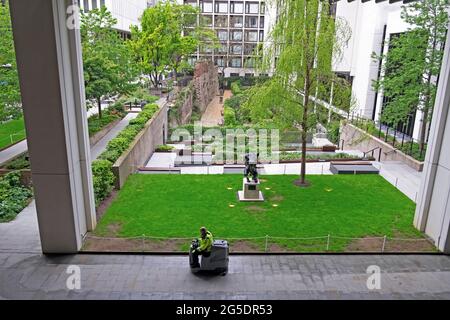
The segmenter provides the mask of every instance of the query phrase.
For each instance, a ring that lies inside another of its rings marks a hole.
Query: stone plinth
[[[252,179],[249,183],[246,178],[243,178],[243,190],[239,191],[238,190],[238,195],[239,201],[252,202],[259,202],[264,201],[264,198],[262,193],[260,190],[260,182],[254,182]]]

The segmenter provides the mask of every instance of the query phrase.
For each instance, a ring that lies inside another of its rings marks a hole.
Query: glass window
[[[256,48],[256,44],[245,44],[244,50],[244,54],[247,55],[253,55]]]
[[[265,14],[265,3],[263,2],[261,3],[260,12],[261,14]]]
[[[217,31],[217,35],[219,39],[219,40],[224,41],[228,40],[228,32],[224,30],[219,30]]]
[[[105,5],[105,0],[100,0],[100,7],[104,7]]]
[[[264,41],[264,31],[261,30],[259,33],[259,41],[262,42]]]
[[[98,7],[97,0],[92,0],[92,9],[97,9]]]
[[[245,41],[256,42],[258,41],[258,32],[256,31],[246,31],[245,34]]]
[[[228,17],[226,16],[215,16],[215,26],[218,27],[228,27]]]
[[[213,22],[213,20],[212,16],[208,15],[202,15],[200,16],[202,20],[203,21],[201,21],[204,26],[210,26],[208,27],[212,26]]]
[[[224,57],[216,57],[215,60],[215,64],[220,67],[224,67],[226,66]]]
[[[253,58],[245,58],[244,67],[247,68],[254,68],[255,64],[255,62]]]
[[[83,8],[85,13],[87,13],[89,10],[89,2],[88,0],[84,0],[83,3]]]
[[[263,29],[264,29],[264,17],[261,17],[260,20],[260,28]]]
[[[242,28],[243,26],[243,17],[241,16],[231,16],[230,19],[230,27],[238,28]]]
[[[258,17],[252,16],[246,16],[245,19],[245,27],[250,28],[257,28],[258,26]]]
[[[226,2],[216,2],[215,5],[215,12],[218,13],[228,13],[228,3]]]
[[[226,54],[228,50],[228,47],[226,43],[225,44],[221,44],[219,48],[216,49],[216,51],[217,53]]]
[[[242,54],[242,45],[231,45],[230,48],[230,54]]]
[[[231,2],[230,7],[230,12],[233,13],[243,13],[243,11],[244,7],[242,2]]]
[[[202,12],[207,13],[212,13],[213,11],[213,6],[212,2],[208,2],[206,1],[202,3]]]
[[[243,32],[241,31],[231,31],[231,40],[236,41],[242,41],[243,37]]]
[[[230,67],[240,68],[242,66],[242,62],[241,58],[232,58],[230,62]]]
[[[246,13],[253,14],[258,14],[259,10],[259,6],[257,2],[246,2]]]

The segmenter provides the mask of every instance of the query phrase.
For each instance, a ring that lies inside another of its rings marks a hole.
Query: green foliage
[[[394,127],[401,122],[405,123],[410,115],[416,113],[419,109],[423,114],[423,118],[420,132],[419,143],[422,149],[426,140],[427,124],[431,121],[432,111],[434,104],[436,92],[436,82],[432,79],[439,75],[444,48],[442,44],[445,43],[447,28],[449,19],[448,14],[449,0],[424,0],[410,3],[402,8],[402,19],[411,26],[408,31],[390,39],[388,53],[380,56],[373,54],[374,59],[381,62],[384,77],[373,83],[374,90],[383,90],[383,94],[387,101],[381,116],[381,120]]]
[[[359,159],[359,157],[345,153],[329,153],[313,154],[307,153],[306,155],[306,159],[309,160],[323,160],[344,159]],[[292,160],[299,161],[302,157],[302,153],[300,152],[282,152],[279,157],[280,161]]]
[[[250,89],[250,95],[245,107],[250,110],[251,121],[264,125],[275,124],[281,128],[298,128],[301,133],[303,148],[306,148],[308,134],[315,126],[317,119],[312,113],[312,104],[310,97],[325,87],[329,87],[336,77],[332,71],[333,56],[339,58],[343,47],[350,37],[350,33],[344,22],[329,15],[329,2],[317,0],[273,0],[278,10],[277,22],[269,36],[267,48],[263,51],[262,59],[259,68],[266,72],[270,72],[276,58],[276,66],[271,79]],[[305,169],[306,155],[302,158],[301,183],[304,184],[306,173]]]
[[[25,126],[23,116],[22,118],[7,121],[3,123],[0,123],[0,149],[8,146],[12,144],[25,138],[26,134],[25,130]]]
[[[234,109],[229,107],[224,107],[224,122],[225,126],[233,126],[237,125],[236,115]]]
[[[6,164],[5,168],[9,170],[17,170],[28,169],[30,168],[30,164],[28,156],[28,153],[27,153],[23,155],[22,155]]]
[[[13,38],[11,22],[9,10],[9,1],[5,0],[4,5],[0,4],[0,122],[6,121],[6,120],[19,118],[22,114],[21,105],[21,100],[18,75]]]
[[[95,196],[95,200],[97,207],[101,201],[105,199],[110,193],[112,191],[115,180],[115,177],[111,169],[112,163],[107,160],[95,160],[92,164],[93,183]]]
[[[113,187],[115,179],[112,170],[113,165],[128,148],[138,133],[143,129],[145,125],[159,109],[159,106],[155,104],[147,104],[136,118],[131,121],[128,126],[124,129],[113,139],[109,142],[104,152],[99,156],[99,160],[94,161],[92,165],[92,169],[94,184],[94,188],[96,203],[97,205],[109,195]]]
[[[173,105],[170,109],[169,118],[170,116],[170,123],[174,122],[180,125],[182,120],[181,117],[181,109],[188,99],[193,99],[192,103],[194,103],[195,97],[195,91],[194,87],[193,82],[190,82],[187,86],[183,88],[178,92],[177,96]],[[194,108],[195,110],[195,105],[193,105],[193,110]],[[192,114],[191,116],[191,122],[192,120]]]
[[[103,116],[102,115],[99,104],[102,97],[128,93],[134,90],[136,86],[135,81],[137,74],[137,69],[126,44],[120,37],[118,33],[113,28],[117,21],[103,5],[100,9],[95,9],[81,15],[81,32],[83,55],[85,86],[87,99],[96,102],[99,108],[99,117]]]
[[[119,119],[121,119],[121,116],[117,114],[107,113],[103,113],[102,118],[99,118],[98,115],[94,115],[88,118],[88,125],[89,135],[92,136],[103,129],[105,127],[109,124]]]
[[[118,237],[149,236],[172,237],[191,237],[197,234],[199,225],[206,225],[216,236],[224,239],[238,237],[242,238],[271,236],[276,237],[314,237],[332,235],[345,237],[396,236],[422,238],[421,234],[413,226],[415,204],[382,177],[377,175],[312,175],[307,178],[314,184],[311,188],[299,189],[293,185],[294,175],[264,175],[263,190],[266,201],[261,203],[249,203],[237,201],[236,192],[242,188],[242,178],[238,175],[147,175],[137,174],[131,176],[120,191],[116,201],[111,205],[101,219],[95,232],[96,235],[107,235],[111,230],[110,225],[122,225]],[[350,240],[332,246],[331,251],[343,251]],[[294,246],[296,242],[292,240],[276,240],[278,244]],[[326,237],[322,243],[322,251],[326,246]],[[311,250],[305,247],[302,251]]]
[[[327,126],[327,136],[329,140],[330,141],[336,145],[339,145],[340,131],[340,121],[331,121]]]
[[[174,147],[173,146],[165,145],[158,145],[155,150],[155,152],[170,152],[174,150]]]
[[[169,1],[159,2],[155,5],[145,10],[141,18],[141,23],[139,27],[135,26],[131,28],[132,39],[130,43],[130,48],[133,53],[141,71],[149,76],[150,80],[154,87],[158,87],[163,77],[171,71],[180,71],[189,55],[196,51],[199,45],[214,47],[217,40],[214,31],[197,24],[198,9],[188,5],[182,5],[178,4],[174,1]],[[187,26],[191,27],[187,33],[186,29]]]
[[[236,81],[231,83],[231,90],[234,96],[235,95],[240,95],[238,94],[242,93],[242,91],[241,87],[240,82]]]
[[[21,179],[21,174],[18,170],[7,174],[0,178],[0,222],[5,222],[13,220],[16,216],[19,213],[25,208],[32,194],[31,188],[25,187],[21,184],[20,177]]]

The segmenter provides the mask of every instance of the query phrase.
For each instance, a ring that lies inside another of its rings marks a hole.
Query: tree
[[[0,121],[3,121],[20,116],[22,114],[21,109],[21,99],[18,75],[13,38],[9,7],[8,1],[0,2]]]
[[[431,120],[436,92],[436,86],[441,64],[448,23],[448,16],[449,0],[424,0],[411,3],[402,7],[402,19],[410,25],[407,32],[392,38],[389,43],[389,50],[386,54],[378,56],[374,54],[374,58],[382,62],[383,77],[372,84],[376,90],[382,90],[386,101],[382,115],[382,120],[390,124],[396,125],[400,122],[405,122],[411,114],[415,114],[418,110],[422,112],[421,127],[419,139],[419,146],[422,153],[424,149],[427,137],[427,126]]]
[[[100,119],[102,115],[101,108],[101,98],[118,94],[125,94],[130,92],[136,87],[135,82],[137,70],[130,54],[126,43],[113,28],[116,21],[104,5],[100,9],[96,9],[82,14],[81,19],[81,31],[86,95],[87,99],[95,101],[98,107],[98,114]]]
[[[153,86],[157,88],[164,76],[173,70],[176,80],[176,74],[184,65],[188,56],[197,50],[200,45],[214,48],[217,44],[217,40],[213,31],[204,27],[197,8],[187,5],[180,5],[172,1],[160,2],[156,5],[145,10],[141,19],[141,23],[140,27],[132,26],[132,39],[130,46],[143,73],[148,75]]]
[[[304,186],[310,185],[306,180],[306,155],[307,135],[316,124],[316,117],[311,113],[312,102],[311,97],[315,94],[316,88],[328,86],[335,77],[331,69],[333,58],[338,59],[341,55],[342,45],[348,41],[350,32],[343,20],[335,19],[329,15],[329,2],[318,0],[275,0],[271,5],[276,5],[279,14],[278,19],[270,35],[262,57],[262,63],[260,68],[269,73],[273,67],[273,76],[268,80],[252,89],[247,103],[252,119],[264,123],[275,123],[281,128],[296,128],[300,130],[302,146],[302,163],[300,175],[300,179],[295,181],[295,185]]]

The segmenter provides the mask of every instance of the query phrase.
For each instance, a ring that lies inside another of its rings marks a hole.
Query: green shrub
[[[21,212],[27,205],[29,200],[32,195],[32,191],[31,188],[26,187],[21,184],[21,173],[18,171],[17,171],[6,174],[4,177],[0,178],[0,222],[10,221],[15,218],[17,214]]]
[[[144,126],[146,122],[152,118],[155,113],[159,110],[159,106],[155,104],[147,104],[135,119],[137,121],[130,122],[126,128],[120,132],[118,136],[111,140],[108,144],[105,151],[99,156],[99,160],[94,161],[92,164],[92,170],[93,176],[95,197],[97,206],[109,195],[114,185],[115,177],[112,171],[112,166],[123,153],[125,151],[129,148],[130,144]]]
[[[236,117],[236,115],[234,109],[229,107],[224,107],[224,124],[227,126],[233,126],[237,124]]]
[[[11,170],[16,170],[29,169],[30,167],[30,163],[28,159],[28,154],[25,154],[9,162],[5,167],[6,169]]]
[[[96,160],[92,163],[93,183],[95,196],[95,200],[97,207],[100,203],[100,202],[106,198],[112,190],[115,182],[115,177],[111,169],[112,165],[111,161],[105,160]]]
[[[173,146],[165,145],[158,145],[155,150],[157,152],[169,152],[175,149],[174,148]]]
[[[240,95],[238,94],[242,93],[242,91],[241,87],[240,82],[236,81],[231,83],[231,90],[234,96],[235,95]]]

